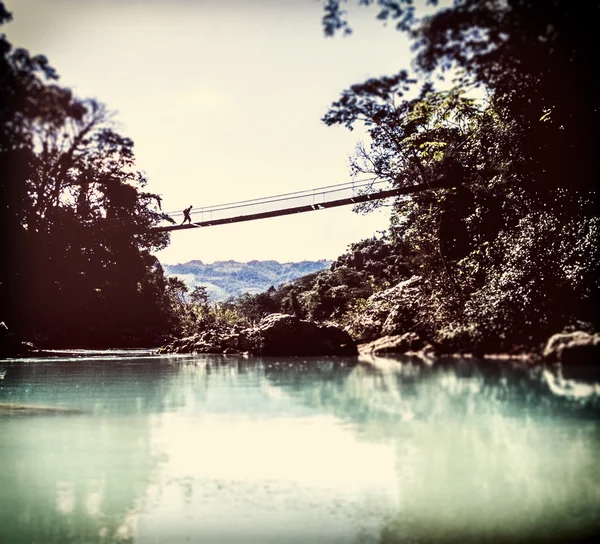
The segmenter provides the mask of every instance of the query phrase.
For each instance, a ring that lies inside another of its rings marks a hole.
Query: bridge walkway
[[[357,204],[426,190],[441,187],[443,184],[431,185],[416,185],[399,188],[390,188],[389,183],[380,181],[368,180],[357,182],[352,182],[285,194],[192,209],[191,214],[192,224],[165,224],[152,228],[152,232],[168,232],[236,223],[333,208],[341,206]],[[168,214],[172,217],[184,217],[182,212]]]

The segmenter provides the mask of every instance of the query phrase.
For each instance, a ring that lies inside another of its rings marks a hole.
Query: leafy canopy
[[[598,222],[595,177],[600,108],[600,91],[595,66],[599,45],[594,33],[600,22],[600,3],[559,0],[456,0],[450,5],[438,6],[436,1],[417,4],[410,0],[359,0],[358,5],[377,9],[377,18],[393,22],[413,39],[413,76],[406,68],[397,74],[369,80],[346,89],[322,119],[329,125],[340,124],[350,129],[361,123],[370,136],[368,145],[360,142],[351,160],[352,175],[365,174],[397,186],[428,184],[432,190],[396,199],[390,229],[391,237],[412,248],[412,266],[424,277],[429,332],[470,330],[489,343],[533,342],[567,326],[598,327],[594,311],[598,289]],[[326,0],[323,21],[326,35],[351,31],[345,2]]]
[[[57,74],[43,55],[32,56],[25,49],[13,48],[4,35],[0,35],[0,212],[3,265],[0,274],[0,316],[12,329],[32,339],[57,344],[103,344],[156,342],[161,328],[168,331],[170,318],[165,280],[159,263],[149,252],[168,245],[168,235],[147,230],[166,216],[160,211],[160,196],[143,190],[147,182],[144,174],[136,168],[132,140],[116,132],[112,114],[97,100],[77,98],[70,90],[59,86]],[[8,22],[11,16],[0,1],[0,24]]]

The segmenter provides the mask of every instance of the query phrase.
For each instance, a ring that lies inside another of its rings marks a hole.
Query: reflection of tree
[[[49,360],[43,364],[16,364],[8,366],[3,385],[2,399],[7,402],[52,405],[89,411],[100,414],[158,413],[164,410],[167,403],[170,407],[182,406],[185,401],[181,392],[173,389],[168,378],[177,375],[180,369],[178,364],[171,364],[167,358],[132,358],[114,359],[114,364],[108,359],[79,360],[56,362]]]
[[[385,371],[366,366],[337,370],[322,363],[292,372],[276,365],[267,366],[265,373],[272,383],[298,401],[352,423],[362,438],[390,444],[395,449],[398,493],[401,498],[398,512],[382,525],[381,542],[397,542],[413,539],[420,541],[478,541],[487,534],[490,541],[529,539],[532,534],[539,540],[565,539],[598,529],[598,488],[600,481],[595,465],[598,432],[597,405],[574,403],[553,396],[544,385],[539,371],[505,362],[454,360],[428,367],[411,358],[402,358],[402,365],[389,360]]]
[[[0,398],[5,401],[59,406],[82,409],[84,414],[0,418],[0,456],[2,463],[0,474],[0,542],[131,542],[134,536],[136,516],[158,460],[151,456],[149,415],[160,411],[167,405],[181,405],[183,400],[170,390],[169,373],[176,373],[177,369],[157,359],[114,361],[114,366],[105,361],[67,362],[11,365],[7,370]]]
[[[0,393],[0,401],[75,409],[83,413],[57,415],[10,417],[0,419],[0,542],[42,542],[46,543],[93,542],[134,542],[138,514],[152,501],[149,490],[157,469],[164,460],[152,450],[152,416],[203,403],[209,385],[232,387],[246,374],[258,375],[256,367],[223,364],[227,359],[216,357],[179,359],[149,358],[75,360],[25,364],[8,364]]]
[[[370,365],[355,365],[353,359],[307,359],[305,365],[294,363],[294,372],[290,372],[287,365],[264,359],[266,376],[272,383],[307,405],[330,411],[339,418],[357,423],[368,422],[370,428],[375,420],[384,427],[387,420],[394,426],[399,419],[429,421],[446,416],[466,418],[474,414],[496,413],[521,416],[552,413],[561,414],[573,413],[580,417],[592,417],[597,408],[593,402],[586,404],[568,402],[551,394],[537,369],[504,361],[480,363],[474,360],[449,359],[430,366],[418,358],[402,357],[397,362],[392,359],[380,359],[387,370],[383,371]]]
[[[202,491],[208,503],[231,500],[220,489],[232,481],[229,466],[212,488],[213,472],[195,471],[201,461],[189,441],[210,439],[210,430],[200,424],[196,433],[189,425],[199,413],[231,418],[260,418],[263,431],[281,418],[333,414],[358,442],[370,442],[388,446],[392,504],[374,508],[369,497],[357,508],[379,513],[397,509],[381,521],[381,542],[394,542],[400,539],[449,540],[487,532],[495,537],[519,538],[532,528],[547,536],[569,534],[568,512],[584,528],[589,526],[597,508],[598,475],[594,457],[598,428],[593,406],[582,408],[551,396],[534,370],[502,364],[454,360],[429,367],[409,358],[388,362],[387,370],[356,364],[356,359],[332,358],[289,359],[201,356],[193,357],[99,361],[8,365],[0,400],[83,409],[84,414],[0,418],[0,542],[106,542],[135,540],[139,513],[149,515],[139,521],[140,530],[156,510],[160,526],[161,507],[173,500],[170,486],[180,486],[182,504],[203,505],[194,493]],[[317,459],[326,460],[327,446],[305,440]],[[245,451],[228,452],[232,465],[243,466]],[[381,468],[359,463],[350,469],[367,475]],[[271,436],[267,432],[250,436],[257,442]],[[215,459],[225,453],[213,447]],[[173,447],[161,448],[161,439]]]
[[[149,455],[147,418],[140,418],[134,422],[114,419],[74,416],[70,417],[36,418],[25,422],[15,419],[3,422],[3,434],[11,437],[8,447],[2,448],[3,470],[0,476],[0,488],[12,494],[1,498],[2,507],[0,533],[10,542],[97,542],[118,540],[117,535],[125,536],[127,520],[136,505],[136,500],[144,494],[154,463]]]

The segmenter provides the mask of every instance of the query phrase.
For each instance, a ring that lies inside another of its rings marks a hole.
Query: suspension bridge
[[[183,224],[164,224],[151,228],[151,232],[166,232],[222,225],[314,211],[348,205],[353,205],[441,187],[445,184],[426,184],[397,188],[392,188],[389,182],[371,179],[326,186],[312,189],[216,205],[194,208],[190,211],[191,223]],[[175,222],[183,217],[183,211],[166,214]]]

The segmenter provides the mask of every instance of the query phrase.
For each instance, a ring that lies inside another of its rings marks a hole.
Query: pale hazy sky
[[[47,56],[60,75],[60,83],[73,89],[79,97],[95,97],[117,113],[120,131],[134,140],[138,166],[149,178],[148,190],[162,194],[164,211],[175,211],[191,205],[197,207],[289,192],[349,181],[348,158],[361,134],[338,127],[327,127],[319,120],[344,88],[367,79],[409,68],[409,48],[403,35],[375,20],[375,12],[349,3],[355,33],[349,37],[324,38],[321,25],[322,7],[321,0],[5,0],[14,17],[3,29],[13,44]],[[388,219],[385,211],[363,216],[353,213],[349,206],[286,217],[172,233],[170,247],[156,255],[166,264],[198,259],[208,262],[230,259],[296,261],[306,259],[332,259],[343,253],[348,245],[387,227]]]

